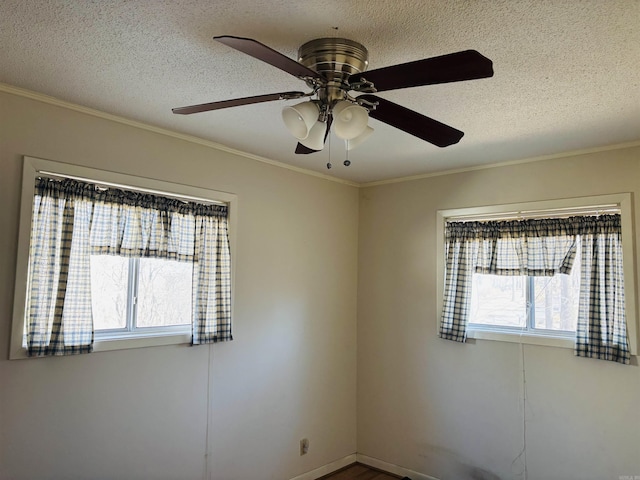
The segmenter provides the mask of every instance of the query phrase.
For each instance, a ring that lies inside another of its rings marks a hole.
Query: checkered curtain
[[[566,219],[528,219],[512,221],[497,221],[478,223],[463,228],[472,228],[479,239],[479,247],[478,260],[475,267],[475,273],[512,276],[552,276],[558,273],[570,273],[576,253],[575,234],[568,232],[572,224],[567,224]]]
[[[552,276],[559,273],[570,273],[575,258],[578,239],[581,243],[583,263],[580,296],[580,308],[576,339],[576,355],[592,357],[629,363],[629,358],[624,307],[624,289],[622,271],[622,254],[619,215],[605,215],[597,217],[582,216],[558,219],[531,219],[512,221],[463,222],[448,222],[445,231],[446,270],[443,309],[439,333],[439,337],[460,342],[465,342],[470,305],[472,274],[477,273],[501,275]]]
[[[447,223],[445,234],[445,244],[446,258],[445,281],[443,308],[439,332],[439,336],[444,339],[462,342],[466,341],[466,330],[470,311],[472,278],[478,258],[479,246],[480,241],[479,232],[475,224],[455,223]]]
[[[194,281],[193,301],[194,309],[192,344],[201,344],[232,340],[231,325],[231,267],[226,216],[222,218],[213,216],[196,215],[195,230],[195,247],[198,254],[198,260],[194,265],[193,277]]]
[[[94,185],[69,179],[61,181],[41,178],[36,180],[30,252],[25,345],[30,356],[59,355],[91,352],[93,343],[89,260],[91,254],[105,254],[129,257],[157,257],[192,262],[194,266],[193,289],[193,313],[194,343],[206,343],[231,339],[230,312],[231,295],[230,274],[230,258],[227,227],[227,207],[183,202],[176,199],[116,189],[100,189]]]
[[[63,355],[86,353],[92,351],[93,339],[93,328],[91,316],[91,305],[89,267],[89,227],[92,214],[92,201],[83,198],[83,186],[68,184],[63,186],[38,179],[33,205],[28,278],[24,344],[30,356]]]
[[[125,198],[116,198],[113,191],[109,191],[107,195],[100,195],[100,198],[95,198],[90,237],[91,253],[140,258],[145,257],[161,258],[189,262],[194,262],[195,228],[195,218],[189,205],[178,200],[146,195],[140,195],[133,192],[121,192],[131,194],[127,199],[132,203],[124,202]]]
[[[462,342],[466,341],[466,331],[470,309],[472,274],[477,273],[512,276],[522,275],[539,276],[551,276],[557,273],[569,273],[575,257],[575,236],[568,233],[567,228],[560,219],[531,220],[533,219],[519,221],[448,222],[446,226],[446,266],[443,310],[439,333],[442,338]]]
[[[596,358],[627,364],[631,363],[626,327],[620,215],[607,215],[606,216],[583,218],[581,222],[582,265],[580,298],[575,350],[577,356]]]

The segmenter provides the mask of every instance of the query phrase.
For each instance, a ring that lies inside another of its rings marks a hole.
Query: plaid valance
[[[229,208],[225,205],[208,204],[186,201],[175,198],[149,193],[110,187],[106,188],[96,184],[67,178],[63,179],[55,179],[43,177],[37,177],[35,185],[36,194],[54,198],[67,198],[71,196],[78,197],[88,200],[99,201],[115,205],[125,205],[149,208],[160,211],[175,212],[186,214],[194,214],[206,216],[227,217]]]
[[[621,232],[621,222],[620,215],[612,215],[588,216],[573,216],[565,218],[533,218],[517,220],[473,221],[464,222],[460,221],[447,222],[445,235],[447,240],[486,239],[493,239],[519,237],[538,238],[614,232]]]

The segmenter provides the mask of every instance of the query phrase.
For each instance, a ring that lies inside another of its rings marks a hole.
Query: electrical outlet
[[[306,438],[304,438],[300,440],[300,454],[301,456],[307,454],[309,450],[309,440]]]

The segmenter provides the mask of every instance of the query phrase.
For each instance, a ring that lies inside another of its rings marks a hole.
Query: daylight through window
[[[181,343],[203,344],[231,340],[231,248],[229,236],[229,202],[234,201],[236,196],[214,192],[222,198],[207,200],[210,191],[34,159],[25,159],[20,238],[29,248],[19,250],[11,350],[11,358],[90,353],[98,346],[100,350]],[[169,187],[174,193],[163,193],[162,187]]]
[[[192,277],[193,267],[191,263],[152,258],[129,258],[105,255],[91,255],[91,292],[94,328],[98,338],[125,336],[135,333],[148,334],[183,332],[190,332],[192,304]]]
[[[466,214],[464,210],[447,215],[439,212],[444,225],[442,251],[444,259],[441,317],[438,334],[443,339],[464,342],[468,336],[493,339],[507,339],[503,335],[573,341],[575,355],[629,363],[630,355],[628,328],[628,312],[631,316],[632,344],[635,350],[635,311],[632,297],[625,298],[625,280],[633,281],[633,265],[623,259],[623,223],[630,224],[628,211],[622,216],[622,202],[628,202],[628,195],[612,196],[608,199],[621,198],[620,203],[580,206],[577,201],[566,201],[568,207],[502,213],[498,210]],[[630,243],[628,233],[626,243]]]
[[[538,335],[575,336],[578,316],[581,263],[578,249],[570,274],[558,274],[551,277],[521,276],[505,276],[474,273],[472,277],[471,304],[469,327],[477,330],[488,329],[524,332]]]

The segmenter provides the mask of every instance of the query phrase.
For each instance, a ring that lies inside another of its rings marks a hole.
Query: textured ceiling
[[[66,101],[180,132],[190,134],[259,156],[357,182],[369,182],[566,152],[640,140],[640,2],[636,0],[365,0],[237,0],[231,1],[1,0],[0,5],[0,82],[50,95]],[[212,40],[213,35],[231,35],[253,38],[294,59],[299,45],[313,38],[338,35],[358,41],[368,48],[371,69],[473,48],[494,61],[494,78],[384,92],[379,95],[466,132],[459,144],[441,149],[377,121],[369,120],[375,132],[364,144],[348,153],[353,165],[344,168],[345,144],[333,135],[326,151],[306,156],[293,155],[296,143],[281,122],[281,107],[297,102],[272,102],[186,116],[172,115],[171,107],[291,90],[308,90],[301,81],[273,67]],[[330,154],[334,169],[325,170]]]

